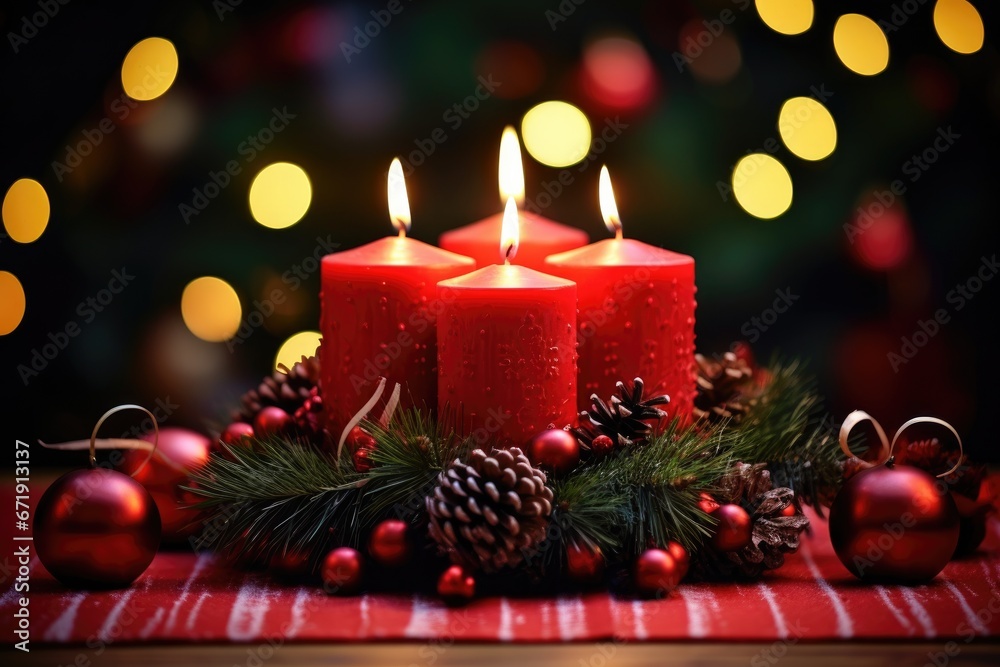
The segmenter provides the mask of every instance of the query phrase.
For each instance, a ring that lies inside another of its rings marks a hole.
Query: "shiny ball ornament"
[[[699,494],[698,506],[704,513],[710,514],[719,507],[719,503],[709,494],[705,492]]]
[[[725,504],[718,507],[709,514],[719,522],[714,528],[714,533],[710,540],[711,547],[721,552],[734,552],[742,549],[749,545],[752,535],[752,520],[749,514],[741,506],[734,504]]]
[[[797,512],[796,508],[794,503],[790,503],[780,510],[780,516],[788,518],[796,516]]]
[[[611,453],[614,448],[614,441],[609,436],[601,434],[595,437],[591,443],[591,450],[594,456],[598,458],[601,458]]]
[[[374,466],[371,456],[375,448],[363,447],[353,451],[352,458],[356,471],[363,474],[369,472]]]
[[[235,422],[228,425],[221,435],[220,440],[227,445],[232,446],[238,446],[249,445],[254,435],[253,427],[249,424],[244,422]]]
[[[582,584],[591,584],[600,581],[604,575],[606,563],[601,549],[596,546],[572,544],[567,549],[567,574],[573,580]]]
[[[355,426],[350,431],[345,441],[345,446],[352,455],[363,449],[375,449],[376,443],[374,437],[365,431],[359,426]]]
[[[255,417],[253,427],[254,432],[260,437],[265,437],[279,435],[285,432],[292,425],[292,420],[289,414],[280,408],[275,406],[268,406],[261,409]]]
[[[634,572],[634,582],[636,590],[641,594],[647,596],[661,596],[669,594],[677,587],[681,579],[681,568],[672,555],[666,550],[654,548],[645,551],[639,556],[636,562]]]
[[[140,483],[117,471],[101,468],[89,468],[68,473],[56,480],[41,496],[34,514],[33,527],[35,549],[41,562],[54,577],[66,586],[76,588],[120,588],[128,586],[145,571],[155,556],[161,537],[161,523],[156,504],[150,494]]]
[[[679,580],[684,578],[689,571],[690,563],[690,556],[687,550],[679,543],[675,541],[670,541],[665,550],[673,557],[679,568]]]
[[[151,459],[145,450],[129,450],[124,453],[121,469],[145,487],[152,497],[158,509],[162,525],[162,540],[168,543],[182,542],[200,530],[201,511],[190,507],[200,500],[196,495],[181,489],[181,485],[190,485],[190,474],[208,462],[213,441],[201,434],[184,428],[162,428],[156,441],[156,448]],[[149,433],[140,438],[152,443],[154,439]]]
[[[543,431],[532,438],[528,444],[527,453],[528,458],[534,465],[549,469],[557,476],[565,474],[577,466],[580,459],[580,446],[575,436],[569,431],[554,428]]]
[[[321,569],[321,575],[325,592],[332,595],[353,595],[361,589],[363,578],[363,563],[361,554],[355,549],[347,547],[342,547],[333,550],[325,557]]]
[[[438,594],[448,605],[460,605],[469,601],[475,596],[475,578],[460,565],[452,565],[443,572],[438,580],[437,589]]]
[[[865,581],[916,583],[930,580],[942,570],[955,551],[959,537],[959,513],[943,482],[920,469],[903,465],[894,465],[891,458],[888,463],[860,471],[842,487],[830,508],[829,525],[831,539],[838,558],[857,577]]]
[[[395,519],[387,519],[378,524],[372,532],[369,542],[369,553],[374,560],[380,564],[389,567],[399,567],[410,561],[411,547],[408,532],[408,527],[405,522]]]

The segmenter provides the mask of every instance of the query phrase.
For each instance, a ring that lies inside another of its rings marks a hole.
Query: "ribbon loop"
[[[890,454],[894,450],[896,443],[905,430],[919,423],[929,423],[944,427],[954,436],[959,448],[959,454],[956,464],[946,472],[936,475],[937,478],[943,478],[950,475],[959,469],[964,461],[964,450],[961,438],[955,428],[949,423],[943,420],[937,418],[924,416],[911,419],[901,425],[895,434],[890,447]]]
[[[862,410],[857,410],[850,413],[845,419],[840,429],[839,440],[840,447],[848,458],[857,458],[863,468],[868,468],[886,462],[891,454],[891,447],[885,432],[878,421]],[[876,463],[866,461],[855,455],[850,449],[848,439],[851,432],[857,425],[866,421],[871,422],[880,441],[881,447],[881,453]]]

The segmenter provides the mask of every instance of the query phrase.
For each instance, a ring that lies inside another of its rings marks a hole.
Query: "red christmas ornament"
[[[443,572],[438,581],[437,588],[438,595],[444,599],[448,604],[456,605],[466,603],[475,596],[475,578],[460,565],[452,565]]]
[[[355,426],[350,431],[345,441],[345,444],[348,450],[352,455],[362,449],[374,449],[376,445],[375,438],[365,431],[359,426]]]
[[[369,553],[376,562],[389,567],[398,567],[408,562],[410,558],[411,548],[408,536],[408,527],[405,522],[395,519],[389,519],[378,524],[372,532],[369,542]]]
[[[690,557],[688,551],[679,543],[675,541],[670,541],[667,546],[666,551],[671,555],[678,566],[679,572],[679,580],[683,579],[689,570],[690,562]]]
[[[605,569],[605,560],[601,550],[598,546],[572,544],[567,548],[567,572],[570,578],[580,583],[594,583],[603,577]]]
[[[375,448],[363,447],[358,449],[353,453],[352,458],[356,471],[360,473],[366,473],[370,471],[374,465],[371,459],[371,455]]]
[[[570,432],[562,429],[552,428],[541,432],[532,438],[528,444],[527,455],[530,461],[536,466],[549,468],[555,475],[562,475],[576,467],[580,459],[580,450],[579,443],[574,435]]]
[[[635,564],[634,579],[635,587],[642,595],[655,596],[667,595],[677,587],[681,579],[680,568],[676,560],[666,550],[654,548],[645,551],[639,556]]]
[[[347,547],[342,547],[333,550],[325,557],[321,570],[321,575],[325,592],[334,595],[352,595],[360,590],[363,577],[363,566],[361,554],[354,549]]]
[[[598,458],[604,457],[612,452],[614,448],[614,442],[608,435],[601,434],[594,438],[591,444],[591,449],[594,456]]]
[[[719,522],[709,543],[719,552],[732,552],[741,550],[749,544],[752,536],[752,521],[750,515],[741,506],[734,504],[724,504],[717,508],[709,514]]]
[[[244,422],[235,422],[228,425],[221,435],[220,440],[224,443],[230,446],[234,446],[249,445],[254,435],[253,427],[249,424]]]
[[[190,484],[190,474],[207,463],[213,442],[202,434],[184,428],[162,428],[159,432],[152,458],[143,450],[128,450],[123,457],[122,470],[145,487],[155,501],[161,520],[163,541],[170,543],[182,542],[200,530],[201,511],[190,507],[200,499],[179,487]],[[143,441],[155,442],[150,433],[142,436]]]
[[[310,558],[308,552],[302,551],[286,550],[273,555],[268,565],[268,571],[273,575],[280,578],[292,579],[304,577],[310,574],[311,570],[310,565]]]
[[[33,522],[34,545],[41,562],[54,577],[68,587],[95,588],[125,588],[142,574],[153,560],[160,542],[161,530],[160,517],[153,499],[143,486],[125,474],[105,468],[91,468],[70,472],[57,479],[42,495],[35,510]]]
[[[951,497],[927,472],[908,466],[895,466],[891,460],[885,464],[859,472],[843,486],[830,508],[829,525],[833,546],[842,563],[859,579],[910,582],[931,580],[944,568],[958,545],[959,531],[959,514]]]
[[[784,517],[793,517],[797,514],[797,510],[794,503],[790,503],[780,510],[780,515]]]
[[[267,406],[260,410],[254,420],[253,430],[260,437],[264,437],[281,434],[287,430],[293,422],[289,414],[280,408],[275,406]]]
[[[710,514],[719,507],[719,503],[709,494],[705,492],[700,492],[699,497],[700,499],[698,503],[699,508],[705,513]]]

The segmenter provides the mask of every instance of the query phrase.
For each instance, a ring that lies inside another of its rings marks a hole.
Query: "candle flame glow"
[[[520,145],[515,129],[508,125],[503,130],[500,146],[499,161],[499,189],[502,202],[506,202],[509,198],[513,198],[518,205],[523,205],[525,196],[524,176]]]
[[[411,218],[404,175],[399,158],[393,158],[388,174],[388,202],[389,214],[393,225],[401,236],[405,236],[411,226]]]
[[[599,198],[601,211],[606,227],[618,238],[622,238],[622,225],[618,211],[608,169],[605,164],[601,169],[599,181]]]
[[[512,196],[507,198],[502,224],[500,248],[501,254],[505,264],[509,264],[511,259],[515,257],[518,249],[519,241],[519,215],[516,203]]]

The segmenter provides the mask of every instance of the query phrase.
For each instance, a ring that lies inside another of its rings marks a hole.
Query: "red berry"
[[[797,512],[796,508],[794,503],[790,503],[780,510],[780,515],[784,517],[792,517],[796,516]]]
[[[258,435],[263,437],[281,434],[288,428],[291,423],[291,417],[283,410],[275,406],[267,406],[260,410],[255,419],[254,424],[254,432]]]
[[[726,504],[718,507],[710,515],[718,521],[715,529],[715,533],[710,541],[712,546],[719,552],[733,552],[741,550],[750,543],[752,534],[752,520],[749,514],[741,506],[734,504]]]
[[[447,603],[452,605],[465,603],[473,598],[475,594],[475,578],[459,565],[452,565],[442,573],[438,581],[437,589],[438,593]]]
[[[661,549],[648,549],[640,555],[636,562],[634,576],[635,585],[640,593],[651,596],[668,594],[676,588],[679,583],[681,576],[678,564],[670,553]]]
[[[688,572],[690,564],[690,557],[688,551],[679,543],[675,541],[670,541],[667,546],[666,550],[674,559],[679,568],[678,579],[682,579]]]
[[[349,595],[358,591],[361,587],[363,571],[363,564],[361,554],[354,549],[347,547],[341,547],[330,552],[326,557],[322,565],[321,572],[325,593],[337,595]]]
[[[365,431],[359,426],[355,426],[349,433],[345,443],[348,450],[352,455],[361,449],[374,449],[376,444],[375,438]]]
[[[614,441],[609,436],[601,434],[594,438],[591,444],[591,448],[594,456],[599,457],[605,456],[613,451],[614,447]]]
[[[709,494],[705,492],[699,494],[700,499],[698,503],[699,508],[706,513],[710,514],[719,507],[719,503]]]
[[[375,448],[364,447],[358,449],[353,453],[352,457],[356,471],[360,473],[366,473],[370,471],[374,465],[371,459],[371,455]]]
[[[369,554],[380,564],[391,567],[398,567],[408,562],[411,551],[408,536],[408,527],[406,523],[397,519],[388,519],[378,524],[372,532],[369,543]]]
[[[220,440],[226,444],[232,446],[247,444],[254,436],[254,430],[250,424],[243,422],[235,422],[228,425],[221,435]]]

